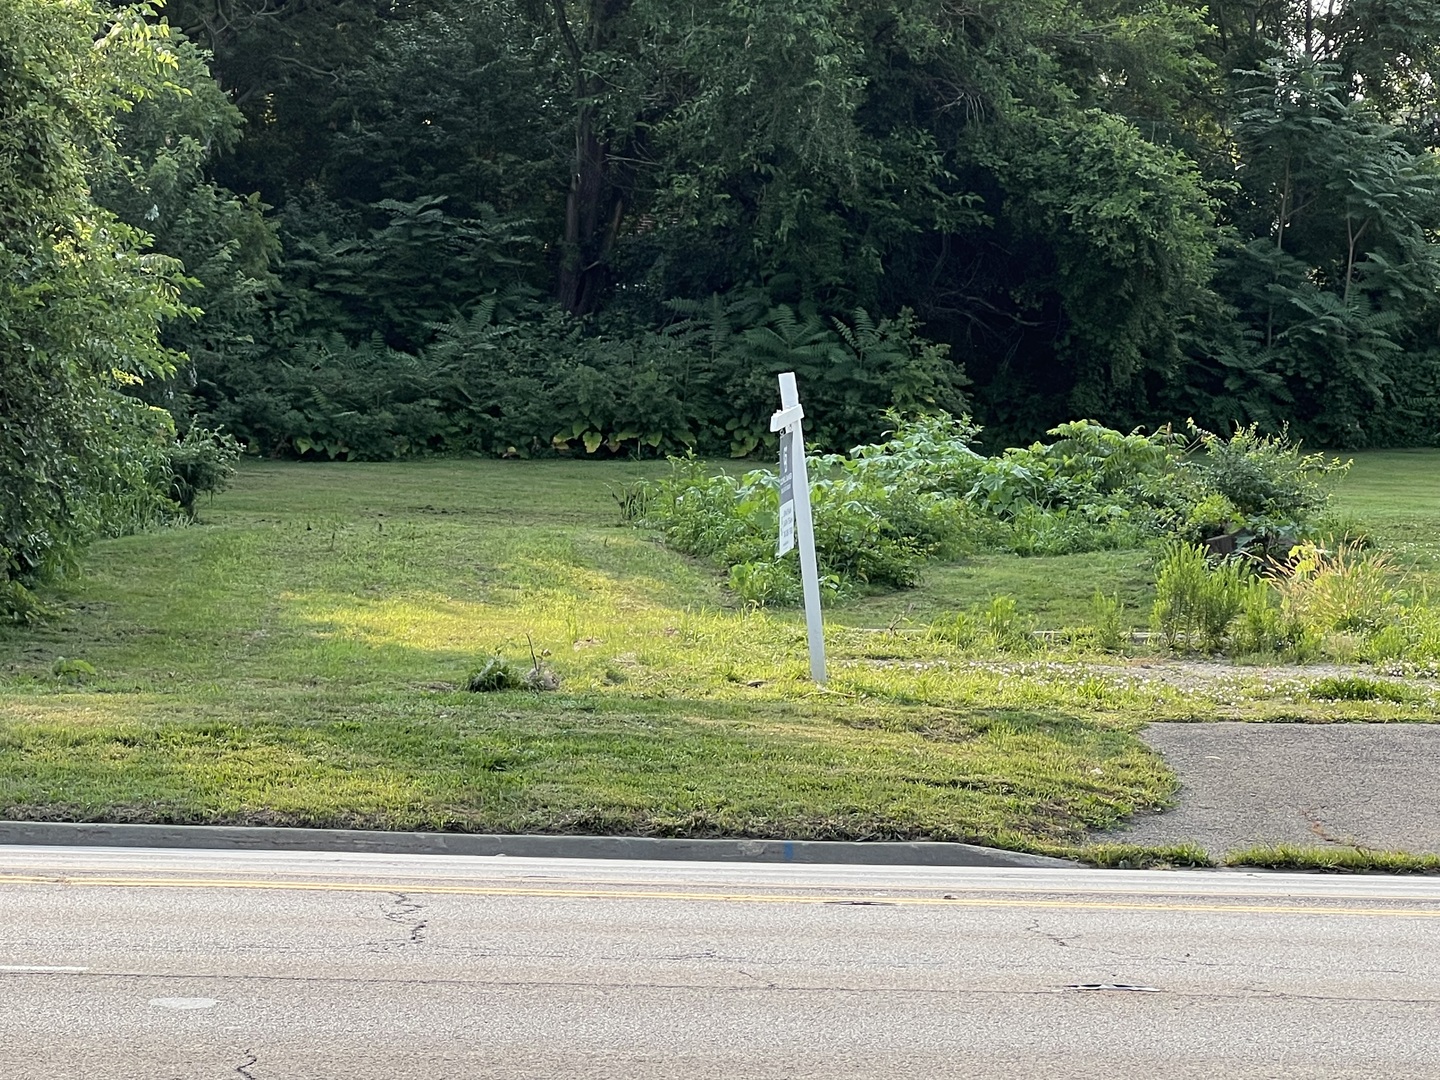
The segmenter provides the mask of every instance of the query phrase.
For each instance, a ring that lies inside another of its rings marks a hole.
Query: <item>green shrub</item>
[[[1180,538],[1197,542],[1228,534],[1238,551],[1259,555],[1282,554],[1297,542],[1317,536],[1330,514],[1330,487],[1350,465],[1320,454],[1305,454],[1289,440],[1287,431],[1273,436],[1261,435],[1256,425],[1238,429],[1227,438],[1200,429],[1192,423],[1189,428],[1192,441],[1185,456],[1179,460],[1168,513],[1169,528]]]
[[[796,605],[802,601],[802,584],[795,560],[739,563],[730,568],[728,587],[743,601],[757,607],[773,605]]]
[[[1151,616],[1151,631],[1159,634],[1164,644],[1171,648],[1192,640],[1198,633],[1198,617],[1209,571],[1209,567],[1203,549],[1187,544],[1176,544],[1167,549],[1157,574],[1156,595]]]
[[[1135,433],[1127,435],[1085,419],[1057,426],[1048,433],[1056,437],[1052,444],[1035,443],[1025,448],[1012,448],[982,462],[967,497],[1005,519],[1036,510],[1051,514],[1067,513],[1097,524],[1128,518],[1141,518],[1140,528],[1149,527],[1154,509],[1162,504],[1166,478],[1174,474],[1182,447],[1167,431],[1148,436]]]
[[[1185,463],[1187,468],[1203,479],[1206,488],[1226,498],[1250,523],[1297,524],[1328,507],[1330,483],[1350,466],[1319,454],[1304,454],[1289,438],[1286,429],[1274,436],[1260,435],[1257,425],[1237,429],[1228,439],[1191,425],[1193,452]]]
[[[967,415],[957,418],[944,413],[921,415],[910,419],[891,409],[882,415],[891,428],[883,442],[856,447],[850,453],[851,457],[863,463],[867,473],[882,482],[910,481],[922,490],[953,496],[963,496],[972,489],[987,459],[972,448],[981,430]]]
[[[168,460],[170,475],[170,497],[184,515],[194,520],[196,499],[202,494],[213,494],[226,488],[235,471],[234,464],[242,451],[233,436],[194,423],[183,437],[170,450]]]
[[[923,489],[923,485],[908,478],[888,480],[864,458],[819,457],[812,463],[818,477],[811,482],[811,503],[817,559],[822,576],[833,579],[829,592],[848,585],[903,587],[914,585],[924,564],[939,553],[963,550],[972,515],[963,504]],[[714,559],[732,570],[732,582],[753,602],[777,603],[800,594],[783,583],[799,579],[795,569],[767,571],[762,567],[777,562],[775,551],[779,520],[779,479],[772,471],[755,469],[738,478],[727,474],[706,475],[702,463],[693,458],[674,459],[671,477],[656,483],[646,501],[650,511],[648,520],[661,530],[668,544],[681,552]],[[779,561],[789,564],[797,558],[792,553]]]

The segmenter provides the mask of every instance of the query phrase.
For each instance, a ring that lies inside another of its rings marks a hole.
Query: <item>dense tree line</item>
[[[800,371],[818,442],[840,448],[879,434],[883,409],[972,411],[992,443],[1019,440],[1078,415],[1123,427],[1194,420],[1214,430],[1256,422],[1332,447],[1435,442],[1440,421],[1438,0],[765,0],[173,0],[163,9],[86,0],[5,0],[0,7],[0,401],[4,581],[30,580],[68,551],[66,539],[143,518],[173,472],[175,435],[223,423],[259,453],[379,458],[427,452],[751,452],[766,440],[777,369]]]
[[[124,116],[118,135],[129,169],[95,189],[98,200],[186,268],[185,302],[205,315],[169,323],[164,341],[187,357],[177,378],[148,390],[175,408],[220,420],[264,452],[380,457],[433,450],[752,449],[763,437],[777,367],[801,370],[830,441],[873,436],[883,407],[971,409],[996,441],[1022,439],[1078,414],[1126,427],[1194,418],[1216,429],[1257,420],[1332,446],[1433,441],[1440,403],[1435,61],[1440,3],[1136,0],[786,0],[689,5],[666,0],[172,0],[167,9],[184,98],[153,96]]]
[[[595,445],[754,445],[779,364],[807,371],[841,441],[868,436],[881,406],[968,405],[998,439],[1022,439],[1076,414],[1124,426],[1195,418],[1215,428],[1258,420],[1333,446],[1434,440],[1439,390],[1435,53],[1440,37],[1440,3],[1102,0],[785,0],[694,5],[650,0],[173,0],[168,20],[212,56],[211,71],[245,125],[213,143],[203,177],[262,200],[280,252],[266,256],[258,231],[246,243],[257,304],[247,318],[214,319],[192,368],[194,403],[270,450],[378,455],[444,446],[527,453],[573,435]]]

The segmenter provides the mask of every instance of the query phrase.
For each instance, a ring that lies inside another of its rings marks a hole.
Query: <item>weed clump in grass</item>
[[[97,672],[94,666],[83,660],[60,657],[54,663],[51,668],[52,674],[59,680],[74,683],[78,683],[89,677],[95,676]]]
[[[1124,606],[1118,594],[1107,596],[1101,589],[1096,589],[1090,603],[1093,636],[1096,646],[1103,651],[1114,653],[1121,652],[1129,638],[1123,620]]]
[[[536,654],[532,643],[530,647],[532,666],[524,671],[507,659],[497,654],[488,658],[479,670],[472,674],[467,683],[467,689],[472,692],[491,692],[518,689],[537,691],[553,691],[559,688],[561,681],[557,673],[542,662]]]
[[[538,663],[521,677],[521,684],[526,689],[534,691],[553,691],[558,689],[560,685],[560,679],[557,673],[548,667]]]
[[[992,597],[990,605],[983,614],[986,638],[991,646],[1000,652],[1027,652],[1034,648],[1035,642],[1029,622],[1019,615],[1017,603],[1013,597],[1006,595]]]
[[[1010,595],[993,596],[987,608],[956,612],[933,622],[927,630],[927,636],[931,641],[944,642],[963,651],[982,645],[1000,653],[1025,653],[1034,650],[1036,643],[1030,620],[1020,614],[1016,600]]]
[[[523,686],[524,675],[511,662],[500,656],[490,656],[481,667],[471,675],[465,687],[471,692],[492,692],[517,689]]]
[[[1322,678],[1307,690],[1310,697],[1321,700],[1371,701],[1378,700],[1401,703],[1411,700],[1411,694],[1404,688],[1387,682],[1356,676]]]

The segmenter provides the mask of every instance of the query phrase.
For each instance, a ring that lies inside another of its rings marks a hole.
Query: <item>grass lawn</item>
[[[1323,672],[1047,651],[1024,655],[966,655],[925,630],[932,621],[1005,592],[1042,629],[1084,624],[1095,588],[1122,596],[1138,626],[1148,611],[1151,570],[1142,551],[1032,560],[992,555],[933,569],[920,589],[859,599],[829,612],[830,686],[809,684],[800,614],[741,611],[722,592],[718,571],[666,552],[646,534],[621,525],[611,488],[665,466],[554,462],[436,461],[388,465],[246,463],[232,489],[202,509],[202,523],[96,545],[84,575],[61,594],[70,614],[48,627],[0,629],[0,816],[32,819],[329,825],[466,830],[962,840],[1037,851],[1067,851],[1091,829],[1169,800],[1175,779],[1134,734],[1148,720],[1434,720],[1435,685],[1418,680],[1394,701],[1322,700],[1307,693]],[[1363,454],[1341,490],[1343,506],[1368,522],[1416,578],[1440,584],[1440,451]],[[494,651],[530,666],[530,648],[562,678],[558,692],[466,693],[464,681]]]

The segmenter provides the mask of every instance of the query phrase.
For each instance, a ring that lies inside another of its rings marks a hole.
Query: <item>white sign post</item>
[[[818,574],[815,551],[802,423],[804,411],[799,402],[794,373],[783,373],[778,376],[782,408],[771,416],[770,431],[780,433],[780,521],[778,553],[782,555],[798,543],[812,678],[820,685],[826,683],[826,672]]]

